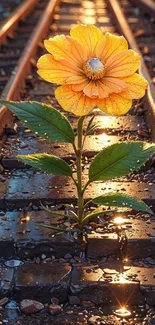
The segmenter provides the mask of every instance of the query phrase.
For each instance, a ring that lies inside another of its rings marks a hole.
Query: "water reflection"
[[[119,216],[119,217],[114,218],[113,222],[118,225],[121,225],[125,223],[125,219],[124,218]]]
[[[122,318],[129,317],[131,316],[131,312],[127,309],[126,308],[124,305],[122,308],[121,306],[121,308],[116,310],[114,313],[115,315]]]

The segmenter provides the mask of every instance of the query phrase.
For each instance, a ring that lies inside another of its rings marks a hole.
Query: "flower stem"
[[[82,161],[82,129],[84,118],[84,116],[83,116],[79,118],[78,123],[78,129],[77,127],[78,135],[78,148],[76,153],[76,157],[77,173],[77,181],[78,187],[77,185],[78,197],[78,224],[81,225],[83,217],[84,207],[84,203],[82,187],[82,169],[81,165]]]

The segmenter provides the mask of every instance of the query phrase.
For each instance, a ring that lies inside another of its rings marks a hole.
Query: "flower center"
[[[104,73],[104,65],[102,61],[100,59],[96,58],[92,58],[90,59],[84,63],[83,69],[85,73],[88,78],[93,80],[97,80],[103,77]]]

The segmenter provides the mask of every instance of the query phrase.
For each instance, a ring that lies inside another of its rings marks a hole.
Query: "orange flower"
[[[104,34],[96,27],[92,25],[83,25],[79,24],[72,29],[69,36],[61,35],[45,40],[45,47],[50,54],[43,55],[38,61],[38,74],[44,79],[52,83],[56,83],[62,85],[55,90],[55,95],[59,103],[65,110],[73,113],[79,116],[85,115],[91,112],[94,107],[98,107],[106,113],[114,115],[121,115],[127,113],[131,106],[133,99],[138,99],[144,96],[147,83],[143,77],[135,73],[140,66],[141,60],[140,56],[132,50],[128,50],[128,44],[124,37],[120,36],[116,36],[109,33]]]

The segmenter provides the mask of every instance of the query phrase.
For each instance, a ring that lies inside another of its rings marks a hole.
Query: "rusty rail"
[[[62,203],[71,203],[76,204],[77,196],[76,189],[67,177],[62,183],[62,178],[58,176],[54,177],[43,173],[35,173],[34,170],[29,170],[26,165],[22,166],[15,158],[17,154],[30,154],[35,151],[51,153],[67,160],[73,159],[72,148],[60,142],[60,146],[56,146],[51,142],[46,141],[42,142],[40,138],[26,131],[24,127],[17,120],[17,133],[8,137],[1,156],[0,167],[6,171],[2,175],[2,180],[0,188],[0,209],[6,212],[1,229],[0,252],[4,258],[15,256],[24,260],[45,254],[45,244],[47,257],[65,258],[67,253],[77,256],[82,252],[86,253],[87,257],[97,261],[106,256],[115,256],[114,264],[118,262],[118,254],[128,254],[128,259],[143,258],[154,256],[155,242],[154,220],[150,222],[151,218],[147,217],[148,222],[139,215],[126,222],[132,224],[132,230],[127,228],[125,237],[118,235],[113,237],[112,230],[106,234],[95,232],[88,235],[86,243],[81,243],[82,246],[77,246],[77,241],[69,241],[61,237],[51,237],[51,232],[43,232],[44,228],[37,228],[38,238],[34,226],[34,222],[39,225],[41,219],[43,224],[50,221],[46,211],[35,211],[36,206],[40,210],[40,202],[54,206],[59,209]],[[61,1],[55,0],[50,0],[46,10],[32,34],[20,59],[13,75],[3,93],[4,98],[15,100],[19,98],[24,79],[31,69],[30,59],[35,55],[38,44],[47,32],[51,16],[55,22],[50,28],[53,32],[68,32],[69,27],[68,16],[74,23],[80,20],[80,14],[84,12],[83,8],[89,4],[83,0],[84,5],[80,7],[80,1],[73,0],[74,7],[70,8],[70,0],[61,2],[66,3],[66,7],[60,8],[59,14],[53,15],[55,7]],[[123,140],[127,137],[133,141],[137,137],[139,128],[144,124],[143,116],[131,115],[120,117],[107,117],[100,115],[96,110],[95,123],[101,123],[96,134],[91,134],[86,141],[84,149],[85,157],[90,159],[96,155],[97,151],[103,148],[103,143],[109,145]],[[104,183],[98,182],[88,189],[85,198],[88,200],[101,191],[111,189],[134,194],[138,193],[139,197],[147,202],[155,210],[155,202],[154,198],[155,184],[146,182],[142,173],[138,180],[130,178],[130,181],[108,182]],[[150,302],[150,296],[155,302],[155,284],[154,277],[155,269],[144,268],[130,269],[130,273],[144,274],[149,281],[145,282],[138,278],[134,281],[123,283],[123,288],[128,285],[127,290],[118,292],[129,303],[128,297],[132,297],[132,303],[141,302]],[[11,289],[27,298],[25,288],[29,288],[31,299],[35,299],[41,287],[37,275],[41,273],[47,277],[49,271],[51,276],[59,270],[63,271],[63,264],[59,264],[56,270],[54,264],[49,266],[49,270],[47,273],[48,264],[23,266],[16,271],[20,272],[20,280],[28,281],[23,284],[14,282]],[[76,276],[79,280],[78,287],[80,291],[75,294],[80,295],[83,289],[83,285],[89,289],[92,295],[92,285],[99,290],[95,298],[99,296],[99,303],[106,303],[105,294],[105,283],[99,280],[97,285],[96,277],[99,273],[91,272],[91,281],[88,281],[87,269],[91,264],[84,261],[85,265],[81,267],[82,261],[72,269],[82,274],[82,278]],[[108,2],[115,15],[117,10],[117,20],[122,22],[119,27],[121,31],[127,38],[132,48],[138,52],[138,48],[131,31],[123,16],[117,1],[113,0],[105,0],[102,6],[106,5],[107,18],[111,16],[111,10],[107,11]],[[0,125],[1,131],[6,123],[10,124],[12,117],[8,118],[9,112],[4,106],[0,112],[1,123]],[[35,286],[30,287],[29,280],[22,275],[31,273]],[[150,77],[143,63],[141,71],[150,82]],[[45,85],[44,81],[36,78],[32,71],[32,76],[38,85]],[[70,117],[73,128],[77,128],[77,121],[74,116]],[[43,96],[51,95],[49,101],[53,100],[50,86]],[[33,88],[33,96],[41,96],[38,89]],[[9,231],[7,222],[14,219]],[[46,290],[42,294],[42,299],[47,299]],[[27,89],[27,100],[31,94],[31,90]],[[143,293],[143,300],[140,300],[139,291]],[[22,224],[18,221],[23,219],[29,219]],[[152,100],[152,112],[154,109],[154,96]],[[108,299],[112,300],[109,292],[107,287]],[[61,284],[62,276],[56,280]],[[119,289],[122,290],[120,284],[116,280]],[[128,241],[128,251],[127,253],[126,237]],[[109,266],[101,264],[102,269]],[[149,91],[151,95],[152,89],[150,84]],[[11,236],[15,228],[14,238]],[[128,261],[128,265],[132,265],[132,261]],[[72,273],[71,281],[75,280]],[[80,11],[76,12],[76,5]],[[145,138],[142,134],[142,138],[137,138],[143,140]],[[5,249],[8,242],[9,249]],[[74,290],[74,283],[70,282]],[[86,20],[89,14],[85,13]],[[90,0],[91,6],[95,4]],[[114,294],[114,282],[112,288]],[[123,296],[125,291],[127,297]],[[102,12],[106,9],[102,7]],[[92,271],[95,266],[91,266]],[[126,30],[124,31],[122,25]]]
[[[45,34],[49,26],[49,23],[52,16],[54,12],[55,6],[61,1],[57,0],[50,0],[41,18],[35,28],[28,42],[14,71],[14,75],[12,75],[5,88],[2,94],[2,98],[4,98],[8,100],[18,100],[20,97],[20,92],[24,85],[24,78],[29,74],[31,67],[31,61],[30,63],[31,58],[35,55],[39,41],[41,41]],[[2,133],[5,126],[10,124],[12,122],[13,118],[12,114],[10,113],[6,107],[2,106],[0,108],[0,134]]]
[[[54,12],[55,7],[60,3],[60,0],[50,0],[44,13],[39,22],[35,28],[26,46],[16,67],[13,74],[5,87],[1,97],[10,100],[16,100],[20,99],[20,92],[24,85],[24,79],[29,73],[31,68],[31,64],[30,59],[34,56],[39,42],[44,36],[48,28],[50,20]],[[138,47],[137,43],[123,13],[123,12],[117,0],[107,0],[108,3],[115,17],[118,27],[120,31],[127,39],[131,47],[142,56],[141,52]],[[151,81],[150,75],[146,66],[144,60],[142,60],[142,65],[140,71],[148,81],[149,85],[148,89],[145,103],[145,107],[150,108],[149,111],[147,109],[146,117],[151,128],[152,134],[152,138],[154,141],[155,137],[154,123],[155,121],[155,89]],[[2,106],[0,108],[0,135],[3,131],[4,127],[12,122],[13,117],[6,107]],[[20,17],[24,17],[28,11],[29,6],[27,5],[31,3],[31,9],[38,0],[32,0],[25,4],[21,6],[22,8]],[[146,0],[139,0],[138,3],[146,3]],[[151,6],[152,2],[151,0],[146,5]],[[152,7],[155,7],[154,3]],[[25,9],[25,14],[24,11],[24,7]]]
[[[40,0],[27,0],[22,4],[21,4],[5,22],[0,28],[0,45],[5,44],[7,36],[11,36],[18,25],[19,21],[25,18],[33,9]]]
[[[152,83],[149,72],[145,63],[141,52],[135,39],[131,29],[119,4],[117,0],[108,0],[109,5],[111,9],[112,10],[116,20],[116,22],[121,33],[125,36],[128,41],[131,48],[140,54],[142,58],[142,62],[141,67],[139,72],[147,79],[148,83],[148,89],[146,95],[146,99],[144,105],[146,109],[146,119],[148,122],[151,129],[152,137],[153,142],[155,139],[155,127],[154,129],[155,121],[155,88],[153,84]]]

